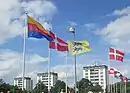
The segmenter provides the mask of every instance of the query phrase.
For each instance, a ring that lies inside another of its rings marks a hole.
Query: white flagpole
[[[118,93],[118,86],[116,82],[116,93]]]
[[[121,85],[122,82],[120,80],[120,93],[122,93],[122,83]]]
[[[111,88],[109,80],[110,80],[110,76],[108,72],[108,78],[107,76],[108,80],[108,91],[107,89],[108,93],[111,92]],[[108,58],[108,70],[110,70],[110,66],[109,57]],[[109,53],[109,48],[108,50],[108,55]]]
[[[67,74],[68,68],[67,69],[68,63],[68,50],[66,53],[66,93],[67,93],[68,80]]]
[[[126,93],[126,80],[125,82],[125,93]]]
[[[50,69],[51,57],[51,49],[49,47],[49,41],[48,43],[48,93],[50,93]]]
[[[22,75],[23,73],[22,82],[23,82],[22,86],[22,90],[24,90],[24,83],[25,71],[25,62],[26,50],[26,31],[27,19],[27,13],[25,16],[25,23],[24,32],[23,37],[24,35],[23,48],[23,68]]]

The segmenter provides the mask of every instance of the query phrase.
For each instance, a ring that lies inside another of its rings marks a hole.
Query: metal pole
[[[74,61],[75,67],[74,65],[75,71],[75,93],[78,91],[76,91],[77,85],[76,84],[77,80],[77,76],[76,67],[76,53],[74,56]],[[75,28],[71,27],[70,26],[69,30],[72,34],[73,32],[74,38],[74,42],[75,40]]]
[[[126,80],[125,83],[125,93],[127,92],[126,87]]]
[[[120,82],[120,93],[122,92],[122,90],[121,87],[122,89],[121,84],[121,80]]]
[[[118,87],[116,82],[116,93],[118,93]]]
[[[66,93],[67,93],[67,88],[68,82],[67,77],[67,73],[68,69],[67,71],[68,61],[68,50],[66,53]]]
[[[77,83],[76,85],[77,81],[77,76],[76,63],[76,54],[74,55],[75,67],[75,93],[77,93],[77,89],[76,91],[77,87]],[[75,31],[74,33],[74,42],[75,40]]]
[[[26,26],[24,29],[24,34],[22,35],[24,35],[23,48],[23,76],[22,80],[23,84],[22,86],[22,90],[24,90],[24,83],[25,71],[25,60],[26,48]],[[27,23],[26,19],[27,17],[27,13],[25,16],[25,26]]]
[[[48,50],[49,50],[48,57],[49,57],[49,59],[48,59],[48,93],[50,93],[50,57],[51,57],[51,51],[48,45],[48,47],[49,48]],[[48,44],[49,45],[49,44]]]

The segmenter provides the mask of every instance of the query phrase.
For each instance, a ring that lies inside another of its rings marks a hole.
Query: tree
[[[42,92],[47,93],[48,92],[47,88],[48,87],[44,85],[43,82],[39,81],[36,85],[34,89],[33,88],[33,93],[41,93]]]
[[[78,82],[77,83],[77,88],[79,89],[79,93],[85,93],[90,91],[93,85],[92,84],[88,79],[83,78]]]
[[[0,85],[4,83],[3,79],[0,79]]]
[[[12,93],[13,93],[14,90],[15,92],[16,93],[22,93],[22,90],[20,89],[16,86],[11,85],[4,82],[3,79],[0,79],[0,92],[8,93],[6,92],[9,91]]]
[[[57,81],[53,88],[52,87],[52,92],[55,93],[57,93],[61,91],[61,90],[65,91],[65,87],[66,85],[64,81],[58,80]]]
[[[94,93],[98,93],[103,91],[102,87],[100,85],[96,85],[92,87],[91,91]]]

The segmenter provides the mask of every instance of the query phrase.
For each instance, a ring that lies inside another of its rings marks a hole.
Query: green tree
[[[42,92],[47,93],[48,92],[47,88],[48,87],[44,85],[43,82],[39,81],[36,85],[32,92],[35,93],[41,93]]]
[[[77,87],[79,91],[79,93],[85,93],[90,91],[93,85],[92,84],[88,79],[83,78],[78,82],[77,83]]]
[[[12,93],[15,93],[13,92],[18,93],[22,93],[22,90],[20,89],[16,86],[11,85],[4,82],[3,79],[0,79],[0,92],[8,93],[6,92],[9,91]]]
[[[96,85],[92,87],[91,91],[94,93],[104,92],[103,91],[103,90],[101,86],[100,85]]]
[[[62,89],[65,93],[65,89],[66,85],[64,81],[58,80],[57,81],[53,88],[52,87],[52,92],[55,93],[57,93],[61,91]]]

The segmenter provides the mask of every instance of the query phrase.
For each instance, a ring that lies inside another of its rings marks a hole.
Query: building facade
[[[32,91],[33,87],[33,79],[32,81],[30,77],[24,77],[24,84],[24,89],[28,91]],[[23,78],[21,77],[17,77],[19,78],[14,78],[14,86],[18,86],[18,88],[22,89],[23,87],[23,79],[22,81]]]
[[[43,82],[44,85],[48,87],[48,73],[38,73],[37,76],[37,83],[39,81]],[[56,82],[58,79],[58,74],[53,72],[50,72],[50,87],[53,87],[56,83]]]
[[[105,93],[108,83],[108,79],[109,81],[108,76],[108,67],[105,65],[96,65],[94,66],[89,66],[83,67],[83,78],[85,78],[91,81],[94,85],[97,84],[101,86]]]

